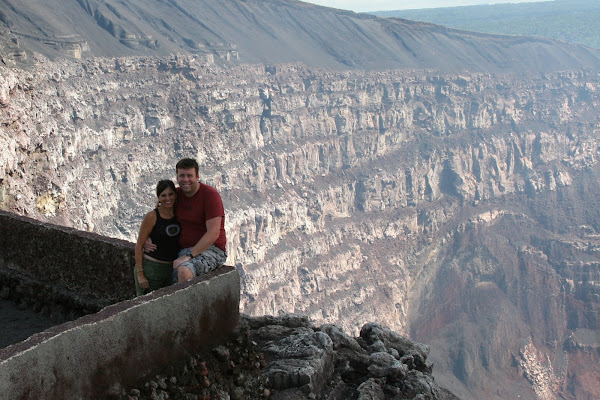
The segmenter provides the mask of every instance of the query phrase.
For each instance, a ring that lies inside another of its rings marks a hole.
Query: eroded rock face
[[[242,276],[243,311],[255,315],[301,312],[319,323],[334,323],[354,335],[366,321],[376,321],[433,346],[431,359],[439,364],[440,379],[464,399],[488,392],[487,381],[508,389],[495,393],[496,397],[569,395],[568,350],[562,345],[576,329],[598,330],[597,239],[600,223],[596,203],[598,191],[598,75],[582,71],[533,76],[452,75],[432,76],[420,71],[332,72],[291,64],[268,68],[260,65],[221,69],[189,56],[174,56],[168,59],[142,58],[101,59],[39,64],[32,71],[2,70],[1,90],[0,205],[18,213],[134,241],[142,214],[154,206],[153,188],[158,179],[173,178],[177,158],[191,156],[201,163],[201,178],[221,191],[227,212],[228,262],[236,265]]]

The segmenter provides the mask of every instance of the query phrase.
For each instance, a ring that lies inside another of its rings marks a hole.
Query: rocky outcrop
[[[242,311],[254,315],[302,312],[319,324],[334,323],[354,336],[366,321],[375,321],[433,346],[430,358],[440,366],[434,373],[461,398],[480,398],[495,383],[497,398],[533,398],[539,393],[568,396],[570,389],[568,337],[578,329],[598,330],[597,239],[600,223],[595,200],[598,196],[598,75],[589,71],[523,75],[504,74],[434,75],[425,71],[335,72],[298,65],[250,66],[222,69],[195,57],[178,55],[168,58],[122,58],[39,64],[33,71],[3,69],[0,162],[0,203],[3,208],[41,219],[130,240],[135,238],[141,215],[154,204],[153,187],[158,179],[173,177],[176,159],[190,155],[200,160],[202,180],[220,189],[225,202],[229,260],[242,275]]]
[[[237,333],[225,344],[214,349],[207,354],[191,354],[183,366],[173,362],[174,368],[167,373],[141,380],[139,388],[128,389],[120,398],[129,399],[171,398],[176,399],[244,399],[248,398],[291,399],[410,399],[453,400],[458,398],[436,384],[431,374],[432,365],[427,360],[429,350],[427,346],[414,342],[376,323],[365,324],[357,338],[350,337],[335,325],[314,326],[306,316],[290,314],[277,317],[268,316],[255,318],[243,316]]]

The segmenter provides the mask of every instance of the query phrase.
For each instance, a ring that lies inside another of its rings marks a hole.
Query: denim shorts
[[[180,265],[180,267],[186,267],[192,272],[195,277],[202,273],[208,273],[220,267],[225,263],[227,256],[226,252],[212,244],[210,247],[190,260]],[[183,248],[178,255],[179,257],[185,254],[190,248]],[[174,282],[177,282],[177,270],[173,270]]]

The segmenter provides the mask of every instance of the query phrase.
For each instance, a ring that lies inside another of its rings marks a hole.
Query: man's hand
[[[191,257],[187,255],[183,255],[174,260],[173,263],[173,269],[177,269],[181,264],[191,260]]]
[[[149,253],[156,250],[157,249],[157,245],[153,243],[150,237],[148,237],[148,238],[145,242],[143,248],[145,253]]]

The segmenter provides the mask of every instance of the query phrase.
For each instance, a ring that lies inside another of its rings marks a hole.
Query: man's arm
[[[207,231],[200,239],[191,249],[193,255],[196,256],[204,251],[210,247],[219,238],[221,225],[222,217],[216,217],[206,221],[206,225]]]
[[[207,231],[194,246],[190,249],[193,255],[196,256],[203,252],[207,249],[219,238],[221,225],[222,217],[216,217],[206,221],[206,225]],[[173,264],[173,268],[177,269],[179,265],[190,260],[190,256],[185,255],[176,259]]]
[[[157,245],[153,243],[150,237],[148,237],[143,246],[143,251],[146,253],[150,253],[156,250],[157,249]]]

